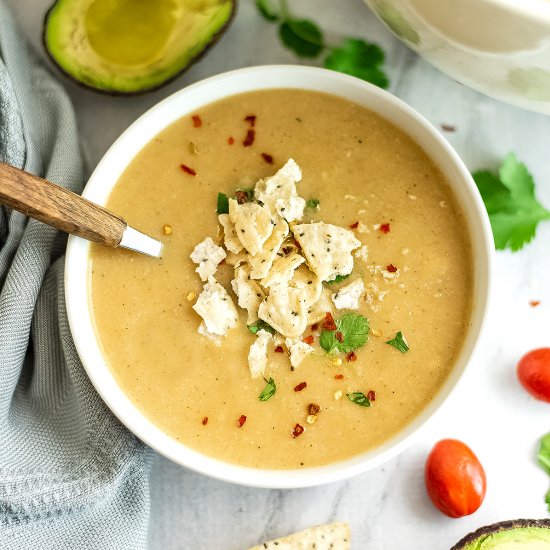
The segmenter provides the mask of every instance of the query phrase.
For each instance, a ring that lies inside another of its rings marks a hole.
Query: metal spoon
[[[121,247],[155,257],[159,257],[162,249],[162,243],[132,228],[120,217],[100,206],[76,194],[46,180],[6,164],[0,162],[0,202],[30,217],[70,234],[114,248]]]

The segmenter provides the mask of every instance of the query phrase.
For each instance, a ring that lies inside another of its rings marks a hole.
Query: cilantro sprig
[[[540,446],[537,457],[539,465],[543,468],[548,475],[550,475],[550,432],[541,438]],[[545,497],[545,501],[548,507],[548,511],[550,512],[550,490],[548,490]]]
[[[394,338],[385,342],[385,343],[390,345],[394,347],[398,350],[403,354],[409,351],[409,347],[405,339],[399,330]]]
[[[311,198],[313,199],[308,199],[306,202],[306,208],[311,209],[319,209],[320,202],[319,199]]]
[[[260,401],[264,402],[265,401],[269,400],[276,392],[276,385],[274,380],[270,376],[269,380],[266,380],[266,385],[265,387],[258,397]]]
[[[544,208],[535,197],[535,186],[533,178],[526,166],[511,152],[504,159],[497,174],[486,170],[474,172],[473,176],[485,204],[489,217],[497,250],[511,249],[513,251],[519,250],[533,239],[539,222],[550,219],[550,211]]]
[[[360,406],[366,407],[370,407],[371,403],[369,399],[364,393],[360,392],[353,392],[351,393],[346,393],[347,398],[354,403]]]
[[[336,330],[322,330],[320,337],[320,346],[328,353],[340,352],[347,353],[353,351],[362,346],[367,342],[370,329],[368,319],[360,314],[349,313],[344,315],[339,319],[335,321],[336,326]]]
[[[286,0],[256,0],[256,5],[260,13],[266,20],[279,26],[279,36],[284,46],[293,51],[297,56],[311,59],[319,57],[322,53],[326,53],[323,63],[325,68],[351,75],[372,83],[386,89],[389,85],[389,80],[383,69],[385,58],[383,50],[376,44],[370,43],[358,38],[347,38],[338,46],[327,44],[322,31],[316,23],[309,19],[296,18],[290,13]]]
[[[255,322],[247,326],[247,327],[252,334],[257,334],[260,330],[264,330],[270,333],[271,334],[275,334],[276,332],[274,328],[263,320],[260,319]]]
[[[348,278],[351,274],[352,273],[345,275],[336,275],[336,277],[335,278],[331,280],[325,281],[326,283],[331,285],[340,283]]]

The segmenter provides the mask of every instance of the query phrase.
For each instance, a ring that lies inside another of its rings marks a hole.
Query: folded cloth
[[[0,549],[146,549],[149,506],[148,476],[152,453],[125,429],[103,404],[84,372],[71,338],[65,309],[63,285],[63,255],[65,238],[53,229],[1,206],[0,218]],[[0,160],[45,177],[74,191],[80,191],[83,178],[75,117],[69,100],[61,87],[37,60],[22,37],[10,12],[0,0]]]

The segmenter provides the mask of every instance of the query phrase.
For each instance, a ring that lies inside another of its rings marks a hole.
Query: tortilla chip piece
[[[219,263],[226,258],[226,253],[224,249],[213,242],[212,238],[208,237],[200,243],[196,245],[190,256],[191,260],[199,266],[195,270],[199,275],[203,281],[205,281],[216,273]]]
[[[319,300],[323,288],[322,281],[305,265],[301,265],[296,269],[292,278],[289,282],[289,286],[298,289],[302,292],[302,297],[306,306],[308,308]]]
[[[192,307],[203,319],[207,332],[220,336],[225,336],[229,330],[237,324],[238,318],[238,312],[231,298],[223,286],[212,276],[210,276],[207,283],[203,286],[203,290],[199,295],[196,302]],[[200,331],[204,331],[203,327]]]
[[[307,326],[307,306],[302,296],[303,292],[302,289],[292,288],[284,284],[277,284],[270,287],[269,294],[259,307],[258,314],[259,318],[266,322],[282,335],[289,338],[299,338],[303,333]]]
[[[327,288],[323,288],[320,296],[317,302],[308,308],[308,312],[307,325],[311,325],[320,322],[325,319],[326,313],[328,312],[332,313],[334,308],[333,303],[331,299],[331,290]]]
[[[240,204],[234,199],[229,199],[229,216],[238,238],[245,249],[253,256],[262,250],[264,244],[272,233],[274,224],[271,219],[269,211],[258,204],[254,203],[248,203]]]
[[[248,358],[248,363],[251,376],[254,379],[261,378],[264,374],[267,364],[267,346],[273,336],[268,332],[262,329],[258,331],[256,339],[250,348]]]
[[[294,253],[287,256],[278,257],[274,262],[267,276],[260,281],[262,285],[267,288],[274,284],[278,284],[287,283],[293,278],[295,271],[301,264],[305,262],[304,258],[298,254]]]
[[[320,222],[305,224],[297,224],[291,228],[294,236],[302,248],[302,252],[306,259],[312,271],[323,281],[333,280],[337,275],[347,275],[351,273],[354,264],[352,251],[360,247],[361,243],[351,231],[341,227]]]
[[[223,228],[224,234],[224,242],[226,249],[230,252],[234,254],[239,254],[243,249],[242,243],[240,241],[236,233],[235,228],[228,214],[220,214],[218,217],[219,221]]]
[[[250,267],[245,264],[238,266],[235,270],[235,277],[231,282],[232,288],[238,299],[238,305],[247,311],[248,317],[247,324],[254,323],[258,318],[258,309],[260,304],[266,296],[258,283],[250,278]]]
[[[350,546],[350,530],[348,524],[341,522],[336,523],[316,526],[282,538],[272,540],[249,549],[250,550],[349,550]]]
[[[286,239],[290,228],[285,220],[280,218],[275,221],[272,233],[265,243],[262,250],[254,256],[248,258],[251,268],[251,279],[262,279],[267,276],[271,268],[283,241]]]

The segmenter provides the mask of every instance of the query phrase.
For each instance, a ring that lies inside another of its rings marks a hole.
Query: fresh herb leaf
[[[279,15],[276,10],[277,9],[273,6],[273,2],[269,0],[256,0],[256,5],[259,11],[265,19],[269,21],[274,22],[279,19]]]
[[[345,275],[337,275],[334,279],[329,281],[324,281],[328,284],[337,284],[347,279],[351,274],[352,273]]]
[[[345,40],[341,46],[332,49],[324,62],[326,68],[348,74],[369,82],[383,88],[387,88],[389,84],[388,78],[380,66],[383,65],[385,56],[383,51],[378,45],[366,42],[360,39],[350,38]]]
[[[364,393],[360,392],[355,392],[351,393],[346,393],[346,397],[347,396],[349,400],[358,405],[365,407],[370,407],[371,403],[367,396]]]
[[[532,177],[527,168],[514,154],[510,153],[504,159],[497,175],[487,171],[478,171],[473,173],[473,177],[477,185],[486,207],[492,227],[496,250],[501,250],[509,248],[513,251],[517,251],[534,238],[539,221],[550,219],[550,212],[539,203],[535,196],[535,185]]]
[[[256,334],[261,330],[264,330],[272,334],[275,334],[276,332],[274,328],[264,321],[260,319],[253,323],[247,327],[251,333]]]
[[[390,340],[385,342],[385,343],[390,345],[394,347],[402,353],[406,353],[409,349],[409,347],[405,339],[400,331],[399,330],[394,338]]]
[[[537,457],[539,465],[544,469],[546,473],[550,475],[550,432],[541,438],[540,446]],[[545,501],[548,506],[548,510],[550,513],[550,491],[549,489],[545,496]]]
[[[229,212],[229,207],[228,198],[226,194],[222,193],[218,193],[217,204],[217,213],[220,214],[228,214]]]
[[[279,26],[279,35],[284,45],[295,53],[301,57],[313,58],[318,56],[324,48],[322,32],[314,22],[304,19],[296,19],[288,18]]]
[[[335,321],[336,327],[335,331],[322,330],[320,337],[320,345],[327,353],[331,353],[335,351],[346,353],[350,352],[362,346],[367,342],[370,329],[368,319],[364,316],[352,313],[344,314],[340,319]],[[336,337],[336,333],[342,333],[341,341]]]
[[[276,385],[273,379],[273,378],[270,377],[268,381],[266,381],[266,385],[265,387],[258,397],[260,401],[266,401],[270,399],[276,392]]]
[[[310,199],[306,201],[306,208],[311,209],[318,209],[320,204],[320,201],[317,199]]]

